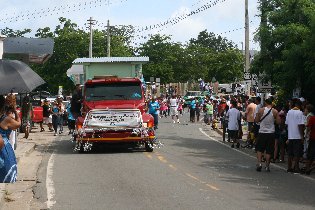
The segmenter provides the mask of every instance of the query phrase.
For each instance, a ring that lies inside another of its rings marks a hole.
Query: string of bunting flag
[[[76,11],[85,10],[94,7],[108,6],[117,3],[122,3],[127,1],[129,0],[116,0],[112,1],[108,0],[91,0],[93,1],[78,2],[74,4],[70,5],[70,4],[60,6],[56,6],[52,8],[41,9],[39,10],[35,10],[31,12],[28,11],[24,13],[22,13],[17,16],[12,17],[6,17],[10,15],[8,14],[7,14],[3,16],[8,18],[1,18],[0,21],[2,23],[9,23],[26,20],[34,19],[39,17],[50,16],[54,14],[61,14],[68,13],[72,11]]]
[[[133,26],[134,29],[135,27],[135,34],[132,42],[134,45],[138,45],[137,41],[140,40],[145,40],[153,36],[153,34],[145,34],[144,32],[158,29],[157,34],[164,30],[170,26],[174,25],[193,15],[197,14],[211,8],[212,7],[220,3],[227,1],[228,0],[214,0],[216,1],[211,1],[204,5],[190,12],[174,18],[170,18],[167,20],[163,22],[161,22],[157,24],[146,26],[141,26],[143,27],[137,26]],[[216,34],[217,35],[221,35],[226,34],[245,29],[245,27],[240,27],[234,29]],[[98,23],[94,24],[100,27],[107,27],[107,23],[96,22]],[[115,25],[114,27],[120,26],[124,26],[122,25]],[[193,5],[195,5],[202,1],[198,1],[198,2]],[[254,22],[255,21],[250,21],[250,24]]]

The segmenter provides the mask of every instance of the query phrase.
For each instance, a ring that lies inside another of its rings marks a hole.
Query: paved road
[[[229,147],[216,141],[220,139],[217,134],[201,124],[191,124],[183,122],[179,124],[173,124],[170,119],[162,118],[158,131],[159,140],[164,143],[164,147],[157,149],[152,153],[148,153],[141,151],[132,151],[125,148],[106,148],[87,154],[79,154],[73,151],[73,145],[66,135],[59,137],[51,148],[54,152],[52,156],[48,155],[40,171],[40,182],[35,190],[37,198],[44,203],[48,192],[48,207],[54,209],[203,209],[315,209],[314,191],[315,180],[311,177],[289,174],[277,166],[271,167],[271,173],[263,172],[259,173],[255,171],[255,164],[254,153],[249,150],[234,150]]]

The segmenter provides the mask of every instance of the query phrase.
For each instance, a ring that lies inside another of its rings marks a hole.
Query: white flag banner
[[[141,127],[142,123],[142,119],[141,112],[138,110],[93,110],[89,112],[84,124],[88,127],[99,127],[106,128],[125,127],[129,127],[136,128]]]

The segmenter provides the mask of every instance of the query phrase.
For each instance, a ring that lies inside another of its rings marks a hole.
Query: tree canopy
[[[261,53],[255,59],[252,70],[256,72],[265,73],[266,77],[271,80],[273,84],[283,90],[287,96],[291,96],[294,88],[301,88],[303,95],[310,99],[314,91],[315,79],[315,30],[315,2],[312,0],[270,0],[268,1],[260,0],[260,6],[262,23],[255,38],[261,43]]]
[[[146,81],[151,77],[160,77],[162,83],[197,81],[200,77],[210,82],[214,76],[221,82],[232,82],[241,78],[243,70],[243,57],[241,53],[232,42],[223,37],[210,33],[205,30],[199,33],[198,38],[191,38],[187,43],[173,42],[170,36],[158,34],[151,36],[150,39],[136,47],[131,44],[135,34],[135,29],[131,26],[111,26],[110,30],[111,42],[111,56],[116,57],[126,57],[138,55],[143,56],[148,56],[151,61],[143,66],[143,71]],[[42,38],[50,37],[54,39],[54,52],[52,56],[46,63],[41,65],[35,64],[31,66],[47,83],[43,89],[53,92],[57,92],[59,84],[63,86],[65,91],[73,89],[73,84],[67,76],[66,71],[71,67],[73,60],[79,57],[88,57],[89,41],[89,32],[81,28],[75,23],[68,19],[61,17],[57,26],[53,30],[48,27],[40,28],[35,32],[35,37]],[[107,55],[107,30],[101,31],[97,29],[93,31],[93,57],[103,57]],[[7,28],[0,31],[5,35],[14,37],[26,35],[32,31],[28,29],[20,31],[15,31],[12,29]]]

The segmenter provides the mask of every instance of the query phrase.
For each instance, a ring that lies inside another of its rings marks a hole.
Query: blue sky
[[[9,28],[18,29],[30,28],[34,32],[39,28],[50,26],[53,30],[58,23],[58,17],[64,17],[70,19],[81,27],[85,27],[86,20],[91,16],[98,21],[98,28],[109,19],[112,25],[130,25],[139,26],[139,29],[152,26],[151,30],[147,30],[136,35],[140,38],[134,41],[139,42],[150,34],[160,33],[172,36],[173,41],[186,42],[191,38],[195,38],[200,31],[207,30],[226,37],[231,40],[241,48],[241,44],[244,40],[244,30],[239,28],[244,27],[244,8],[245,0],[61,0],[1,0],[0,19],[0,28],[9,27]],[[259,22],[257,6],[257,0],[249,0],[249,13],[251,22],[250,26],[251,34],[250,38],[252,41],[254,31],[258,28]],[[191,12],[207,4],[213,5],[210,8],[181,20],[175,24],[170,24],[153,29],[153,25],[161,23],[173,18],[185,16]],[[259,48],[258,44],[251,41],[250,49],[255,49]],[[235,29],[239,30],[233,31]]]

